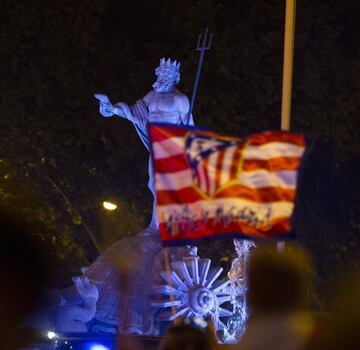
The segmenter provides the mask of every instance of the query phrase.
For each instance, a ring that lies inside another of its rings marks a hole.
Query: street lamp
[[[105,201],[102,203],[104,208],[107,210],[113,211],[114,210],[117,208],[117,205],[113,203],[108,201]]]

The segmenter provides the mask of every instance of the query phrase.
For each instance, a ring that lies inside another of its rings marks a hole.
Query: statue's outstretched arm
[[[100,94],[95,94],[95,96],[99,101],[99,109],[102,116],[106,117],[110,117],[114,115],[127,119],[146,131],[146,125],[148,117],[148,109],[146,103],[141,99],[137,101],[135,105],[130,106],[125,103],[121,102],[117,103],[113,105],[110,101],[106,95]]]
[[[95,94],[95,99],[96,97],[99,101],[99,110],[101,115],[105,117],[110,117],[114,115],[128,119],[129,119],[128,110],[127,112],[128,106],[124,103],[118,103],[114,105],[112,104],[107,96],[103,94]]]

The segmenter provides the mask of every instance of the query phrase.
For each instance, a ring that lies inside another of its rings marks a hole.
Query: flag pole
[[[295,25],[296,7],[296,0],[286,0],[285,26],[284,37],[284,52],[283,73],[282,96],[281,123],[281,129],[287,131],[291,130],[290,129],[291,99],[292,95],[292,86],[293,66],[294,44]],[[282,252],[285,248],[285,242],[280,240],[277,244],[277,250]]]
[[[290,119],[291,107],[292,87],[293,63],[294,44],[295,22],[296,0],[286,0],[285,28],[284,39],[284,54],[283,73],[282,96],[281,126],[281,129],[288,131],[290,130]]]

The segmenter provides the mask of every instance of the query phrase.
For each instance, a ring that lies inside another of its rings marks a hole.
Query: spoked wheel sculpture
[[[227,327],[221,319],[232,316],[233,311],[221,306],[225,303],[230,301],[231,295],[228,287],[231,281],[227,280],[217,280],[224,269],[220,267],[211,268],[211,259],[201,259],[197,256],[183,257],[181,261],[172,262],[170,271],[162,271],[160,275],[166,284],[153,286],[154,291],[161,295],[161,300],[152,302],[152,305],[161,309],[157,317],[163,321],[172,321],[179,317],[190,318],[194,320],[201,318],[211,318],[217,332],[223,330]],[[227,305],[232,305],[228,302]]]

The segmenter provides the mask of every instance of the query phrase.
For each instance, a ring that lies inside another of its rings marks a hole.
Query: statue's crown
[[[155,74],[158,75],[161,73],[165,73],[171,77],[175,83],[176,84],[178,84],[180,80],[180,63],[175,60],[173,61],[169,58],[166,60],[164,57],[160,59],[160,64],[155,70]]]
[[[165,57],[164,57],[160,59],[160,63],[159,67],[163,68],[167,68],[176,71],[174,72],[178,72],[180,68],[180,62],[175,61],[177,60],[172,61],[169,57],[166,61]]]

